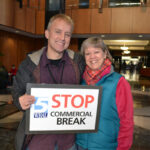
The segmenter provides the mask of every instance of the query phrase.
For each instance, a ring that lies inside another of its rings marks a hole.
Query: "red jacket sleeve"
[[[116,93],[116,103],[117,105],[118,113],[120,120],[120,125],[118,137],[118,145],[117,150],[129,150],[132,144],[133,140],[133,130],[134,126],[133,119],[133,100],[131,92],[131,89],[129,84],[125,79],[124,77],[121,77],[118,83]]]

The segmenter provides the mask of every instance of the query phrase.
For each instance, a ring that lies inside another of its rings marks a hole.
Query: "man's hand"
[[[24,94],[26,95],[24,95],[20,97],[19,96],[19,101],[21,106],[23,110],[25,110],[29,108],[30,108],[31,104],[33,104],[35,101],[35,97],[30,95]]]

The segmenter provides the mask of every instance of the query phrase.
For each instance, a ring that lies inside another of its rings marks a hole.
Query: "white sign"
[[[32,104],[30,109],[31,110],[27,111],[26,118],[27,121],[26,126],[26,133],[30,134],[31,133],[43,133],[47,132],[49,133],[56,132],[54,133],[71,132],[73,133],[89,131],[90,132],[95,131],[97,130],[99,114],[100,102],[101,88],[96,86],[68,85],[52,85],[44,84],[46,85],[40,84],[28,84],[28,89],[30,89],[30,94],[35,97],[36,100],[34,104]]]

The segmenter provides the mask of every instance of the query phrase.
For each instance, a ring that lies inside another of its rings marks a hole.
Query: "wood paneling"
[[[89,8],[98,8],[97,1],[98,0],[89,0]]]
[[[45,17],[45,0],[31,0],[28,2],[27,0],[23,0],[22,2],[23,4],[21,9],[20,6],[20,2],[15,0],[0,0],[0,24],[2,24],[8,26],[28,32],[35,34],[42,34],[44,33]]]
[[[65,3],[65,9],[77,9],[79,5],[79,0],[66,0]]]
[[[150,33],[150,7],[135,7],[137,8],[132,8],[133,13],[133,17],[132,30],[133,33]]]
[[[1,38],[0,43],[0,49],[1,53],[5,56],[1,56],[1,60],[3,65],[8,69],[6,70],[10,70],[11,65],[14,64],[16,65],[17,63],[17,59],[16,55],[17,57],[16,53],[17,55],[16,41],[14,41],[13,36],[10,34],[5,34],[5,32],[1,32],[3,33],[0,33]]]
[[[44,34],[45,20],[45,10],[37,10],[36,13],[36,34]]]
[[[150,0],[147,0],[146,6],[150,7]]]
[[[35,19],[35,15],[36,13],[35,9],[30,8],[26,8],[26,32],[27,32],[35,33],[35,24],[36,26],[35,21],[36,23]]]
[[[74,33],[81,33],[79,34],[86,33],[90,33],[91,19],[91,9],[74,9],[76,10],[72,10],[72,19],[73,19],[75,24],[75,28]]]
[[[29,6],[30,8],[34,8],[38,9],[39,1],[40,0],[29,0]]]
[[[45,0],[30,0],[29,2],[29,6],[30,8],[34,8],[40,10],[44,10],[45,8]]]
[[[72,1],[70,0],[66,0],[65,3],[65,7],[66,11],[67,9],[71,9],[72,7]]]
[[[70,9],[66,9],[65,12],[65,14],[71,17],[72,17],[72,10]]]
[[[22,0],[22,5],[26,7],[28,6],[28,2],[27,1],[29,0]]]
[[[2,63],[7,69],[8,70],[10,70],[12,64],[15,64],[17,68],[22,60],[25,59],[27,53],[40,49],[44,44],[44,39],[35,39],[18,35],[11,33],[6,32],[4,31],[0,31],[0,52],[4,54],[4,56],[0,56],[0,60]]]
[[[0,24],[6,25],[7,26],[11,26],[12,28],[13,24],[13,21],[14,17],[13,19],[14,15],[14,0],[0,0]]]
[[[134,8],[129,7],[127,8],[112,8],[112,20],[111,29],[111,33],[132,33],[132,11],[130,11]]]
[[[20,8],[19,6],[19,2],[16,1],[15,4],[14,19],[14,27],[21,30],[25,31],[26,21],[26,9],[23,5],[23,8]]]
[[[98,10],[99,9],[92,9],[91,25],[91,33],[110,33],[111,25],[111,9],[109,8],[103,8],[103,13],[99,13]]]
[[[79,51],[78,46],[78,39],[74,38],[72,38],[70,44],[69,49],[70,49],[77,52]]]
[[[140,71],[140,76],[150,77],[150,68],[142,68]]]
[[[45,0],[40,0],[39,5],[39,10],[45,10]]]

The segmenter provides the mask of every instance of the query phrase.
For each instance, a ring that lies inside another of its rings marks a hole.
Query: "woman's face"
[[[90,69],[95,70],[96,70],[100,69],[106,57],[106,53],[101,50],[103,49],[99,48],[90,47],[86,49],[85,50],[85,59],[86,63]]]

